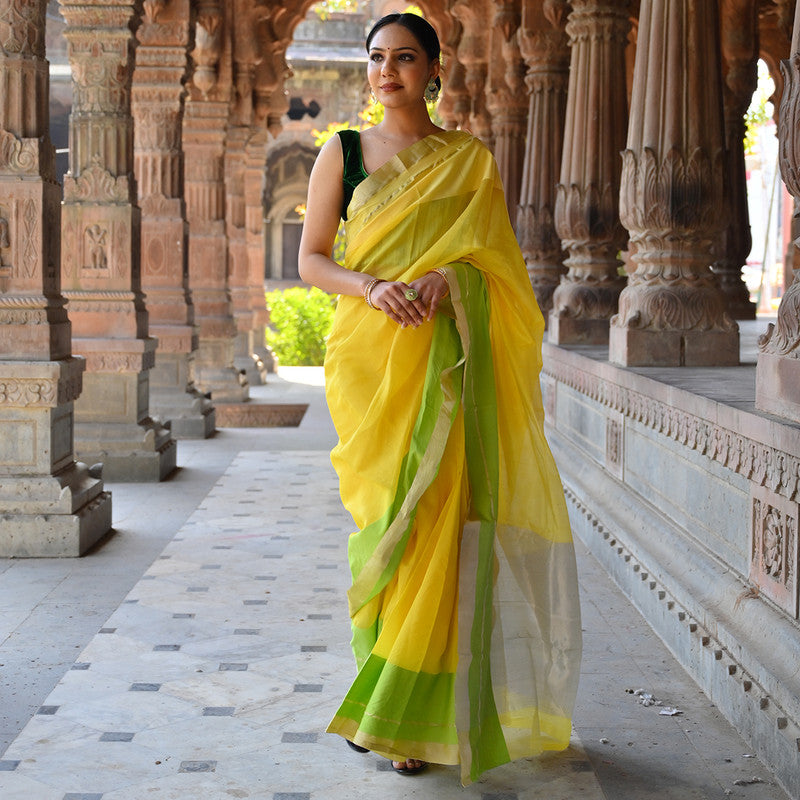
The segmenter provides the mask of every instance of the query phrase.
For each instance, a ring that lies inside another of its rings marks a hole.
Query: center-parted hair
[[[368,53],[372,40],[379,30],[391,24],[398,24],[410,31],[415,37],[430,60],[439,60],[441,48],[438,36],[433,27],[421,16],[411,13],[392,13],[383,17],[376,22],[366,37],[366,49]],[[438,75],[434,82],[441,89],[441,81]]]

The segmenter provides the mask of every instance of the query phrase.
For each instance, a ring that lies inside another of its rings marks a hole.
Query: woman
[[[429,119],[423,95],[439,88],[439,43],[433,28],[414,14],[392,14],[378,21],[367,38],[369,84],[386,111],[382,123],[360,134],[331,137],[321,150],[312,173],[300,252],[300,274],[305,281],[340,296],[326,360],[326,391],[339,442],[332,454],[343,502],[358,526],[347,548],[354,581],[348,595],[358,675],[329,728],[357,747],[387,756],[399,773],[417,773],[429,763],[460,764],[463,784],[500,763],[568,746],[580,654],[580,625],[574,555],[562,488],[542,431],[543,413],[538,382],[543,324],[509,220],[495,162],[487,149],[466,132],[442,130]],[[340,217],[346,217],[347,250],[343,268],[329,258]]]

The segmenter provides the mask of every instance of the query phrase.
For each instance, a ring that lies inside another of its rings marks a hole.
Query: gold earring
[[[424,98],[426,102],[430,103],[434,103],[438,99],[440,88],[433,78],[428,84],[424,92]]]

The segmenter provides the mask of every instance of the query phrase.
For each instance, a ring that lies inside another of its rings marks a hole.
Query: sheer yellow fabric
[[[561,485],[542,430],[543,414],[538,382],[543,324],[507,214],[493,156],[476,139],[460,131],[432,135],[403,151],[358,186],[348,209],[346,267],[388,280],[411,281],[438,266],[447,268],[454,320],[442,315],[416,329],[403,329],[356,297],[341,297],[329,343],[325,369],[328,403],[340,440],[332,455],[343,501],[359,530],[349,541],[353,583],[349,597],[359,675],[329,729],[389,757],[460,763],[465,784],[499,762],[567,747],[580,658],[580,624],[574,554]]]

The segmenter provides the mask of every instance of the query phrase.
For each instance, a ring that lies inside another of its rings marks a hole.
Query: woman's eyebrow
[[[410,50],[417,53],[417,48],[410,46],[401,46],[396,48],[388,48],[374,47],[370,48],[370,53],[375,52],[383,52],[388,49],[389,50],[393,49],[397,51],[406,50]]]

